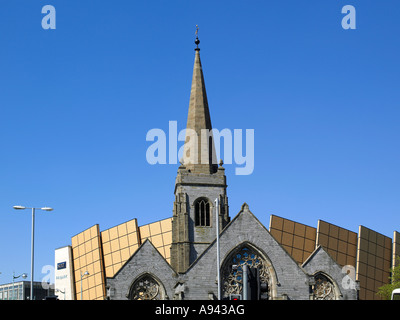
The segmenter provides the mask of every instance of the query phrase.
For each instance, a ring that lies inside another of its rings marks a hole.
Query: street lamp
[[[81,288],[80,292],[81,290],[81,295],[80,300],[82,300],[82,280],[85,275],[89,275],[89,273],[90,272],[86,271],[82,274],[82,271],[81,274]]]
[[[20,277],[23,277],[21,278],[25,279],[27,278],[27,274],[25,273],[22,274],[18,276],[15,276],[15,272],[13,272],[13,287],[12,285],[13,290],[12,288],[13,298],[11,299],[15,300],[15,295],[14,280]],[[18,298],[18,295],[17,296]]]
[[[220,234],[219,225],[219,198],[218,196],[215,200],[216,208],[216,241],[217,247],[216,245],[217,253],[217,292],[218,300],[221,300],[221,285],[220,266],[220,242],[219,238]]]
[[[64,287],[64,291],[60,290],[61,289],[57,289],[54,291],[62,293],[64,296],[64,301],[65,299],[65,294],[66,292]]]
[[[35,210],[52,211],[53,209],[49,207],[35,208],[26,207],[22,206],[13,206],[14,209],[18,210],[31,209],[32,211],[32,223],[31,242],[31,278],[30,295],[30,299],[33,300],[33,289],[34,269],[34,235],[35,215]]]

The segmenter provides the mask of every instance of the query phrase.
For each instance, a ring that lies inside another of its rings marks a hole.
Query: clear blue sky
[[[52,213],[38,212],[36,218],[36,280],[43,279],[42,266],[54,264],[54,249],[70,244],[72,236],[95,224],[103,230],[136,217],[141,225],[172,216],[177,165],[151,165],[146,162],[146,132],[154,127],[168,131],[168,121],[178,121],[178,131],[185,127],[188,108],[194,53],[194,33],[196,24],[200,25],[201,55],[213,126],[219,129],[255,129],[255,167],[252,175],[238,177],[234,173],[235,165],[226,165],[230,214],[234,218],[244,201],[267,228],[271,213],[313,226],[321,219],[356,232],[361,224],[392,238],[393,230],[400,231],[400,147],[400,77],[400,19],[399,1],[342,0],[216,1],[171,0],[167,1],[33,1],[1,1],[0,22],[0,270],[0,283],[12,282],[12,271],[30,273],[31,212],[12,210],[13,205],[55,207]],[[43,30],[41,8],[48,3],[56,8],[56,30]],[[341,25],[343,6],[348,4],[356,8],[356,30],[344,30]]]

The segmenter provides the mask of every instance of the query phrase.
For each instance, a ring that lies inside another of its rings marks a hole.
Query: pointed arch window
[[[138,279],[134,282],[130,289],[129,298],[131,300],[161,300],[165,299],[165,291],[163,287],[153,276],[149,274],[145,274]]]
[[[228,298],[232,295],[238,295],[243,293],[243,267],[245,264],[249,268],[258,269],[258,284],[255,284],[261,289],[260,294],[260,300],[267,300],[271,299],[272,293],[272,282],[271,267],[267,261],[257,250],[246,244],[240,246],[230,254],[224,263],[222,269],[222,277],[223,287],[222,289],[224,298]],[[252,286],[251,290],[256,290]]]
[[[203,198],[202,198],[195,202],[195,226],[210,226],[210,204],[208,200]]]
[[[314,276],[315,282],[315,283],[312,287],[313,299],[316,300],[336,300],[335,287],[331,280],[328,277],[322,273],[319,273]]]

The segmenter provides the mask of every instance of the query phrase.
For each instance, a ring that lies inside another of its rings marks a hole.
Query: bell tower
[[[216,237],[216,207],[215,200],[219,198],[218,214],[220,232],[230,220],[228,203],[226,178],[222,160],[218,166],[216,156],[210,115],[200,55],[199,41],[196,29],[195,56],[185,139],[183,158],[177,173],[174,192],[175,198],[173,209],[171,257],[171,264],[177,272],[184,273],[188,268]]]

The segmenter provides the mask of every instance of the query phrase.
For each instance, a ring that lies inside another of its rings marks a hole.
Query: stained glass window
[[[233,253],[225,265],[222,273],[223,275],[223,293],[224,297],[228,297],[233,294],[242,294],[243,288],[243,265],[247,265],[250,268],[257,268],[259,273],[259,280],[261,284],[266,284],[268,288],[269,295],[270,297],[271,283],[271,277],[266,260],[255,250],[248,246],[243,246]]]
[[[320,273],[315,276],[315,283],[313,286],[313,296],[314,300],[335,300],[335,289],[333,284],[327,277]]]
[[[151,275],[147,274],[148,275],[143,276],[134,283],[131,288],[130,295],[130,300],[159,300],[164,299],[164,293],[163,289],[158,282]]]

